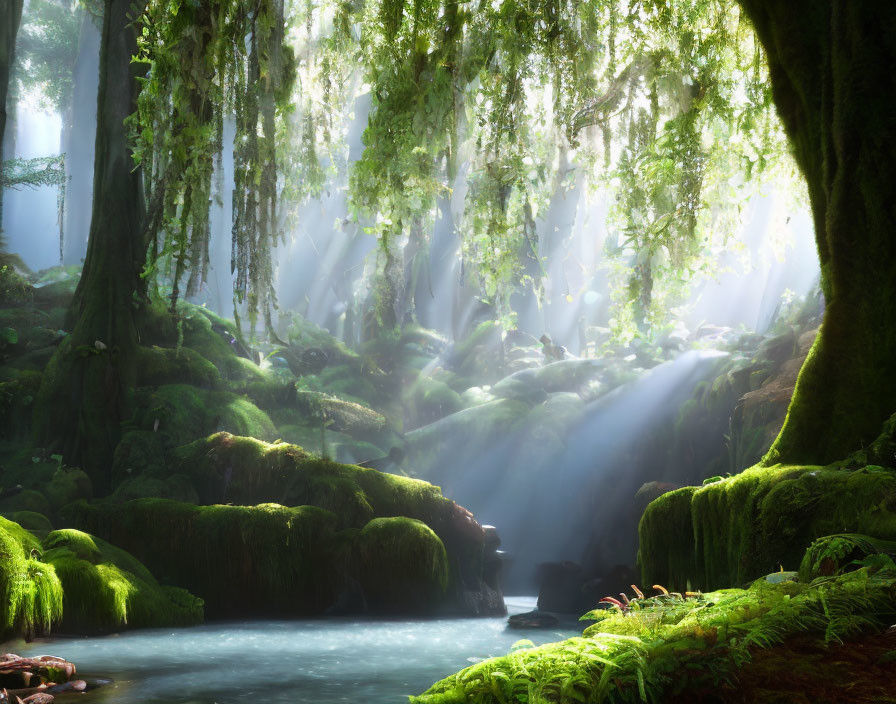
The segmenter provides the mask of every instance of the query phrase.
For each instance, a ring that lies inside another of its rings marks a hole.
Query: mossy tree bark
[[[9,82],[14,61],[16,39],[21,20],[23,7],[23,0],[0,0],[0,166],[4,158],[2,147],[4,141],[7,118],[7,103]],[[0,190],[0,218],[2,218],[2,190]]]
[[[875,440],[885,420],[896,410],[896,116],[896,31],[896,3],[841,0],[738,0],[751,19],[768,56],[774,99],[792,145],[797,162],[807,180],[827,307],[821,332],[800,374],[784,427],[764,460],[767,465],[778,462],[824,464],[841,459]]]
[[[125,119],[134,112],[139,88],[131,58],[136,52],[136,37],[131,19],[142,11],[142,5],[131,0],[105,0],[102,32],[92,215],[87,253],[81,278],[69,311],[72,333],[57,352],[47,369],[36,408],[35,426],[42,441],[62,453],[67,464],[80,466],[92,477],[95,492],[102,494],[109,488],[112,453],[119,439],[121,422],[129,416],[130,398],[136,377],[137,318],[145,297],[140,274],[145,257],[144,208],[140,176],[132,161]]]

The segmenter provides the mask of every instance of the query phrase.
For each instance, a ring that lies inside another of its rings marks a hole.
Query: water
[[[325,619],[302,621],[260,621],[210,624],[192,628],[147,630],[101,637],[46,640],[29,644],[21,655],[54,654],[76,663],[80,677],[114,679],[114,683],[86,695],[70,695],[56,699],[105,704],[165,702],[169,704],[221,704],[253,702],[313,702],[317,704],[345,702],[373,704],[405,702],[408,695],[421,693],[434,682],[470,664],[471,659],[506,654],[517,640],[527,638],[540,645],[582,633],[573,620],[557,629],[535,630],[513,630],[506,628],[506,617],[495,618],[400,621]],[[512,614],[534,609],[534,598],[508,598],[508,611]]]

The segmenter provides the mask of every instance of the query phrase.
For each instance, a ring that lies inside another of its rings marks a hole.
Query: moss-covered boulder
[[[268,415],[247,398],[231,392],[208,390],[184,384],[167,384],[154,389],[144,389],[138,394],[139,418],[139,429],[160,433],[169,447],[178,446],[217,431],[227,431],[264,440],[273,440],[276,436],[276,430]]]
[[[430,608],[443,607],[469,613],[493,613],[504,609],[494,582],[485,570],[486,550],[484,531],[469,512],[443,497],[438,489],[425,482],[321,459],[287,443],[273,444],[222,433],[177,449],[172,472],[188,478],[203,504],[232,503],[240,506],[196,506],[159,500],[139,500],[118,504],[71,505],[65,515],[73,525],[115,542],[136,555],[163,581],[183,586],[206,600],[211,615],[292,615],[320,613],[357,579],[360,549],[359,533],[376,518],[406,517],[428,527],[413,534],[436,536],[446,553],[449,567],[446,594],[437,598],[433,590],[423,589]],[[235,566],[214,567],[222,554],[271,570],[267,577],[252,580]],[[317,586],[302,581],[285,562],[297,561],[316,576]],[[418,578],[412,573],[406,580],[398,569],[393,575],[397,591]],[[290,584],[301,604],[287,605]],[[285,581],[277,586],[280,573]]]
[[[40,560],[40,542],[35,536],[17,524],[4,518],[0,518],[0,637],[32,636],[51,632],[51,628],[61,621],[63,612],[63,593],[61,583],[53,566]]]
[[[780,466],[754,467],[736,476],[700,487],[691,487],[664,494],[647,507],[640,524],[640,560],[645,583],[669,584],[682,591],[688,587],[710,589],[743,583],[778,568],[795,569],[800,565],[805,550],[816,538],[841,533],[857,533],[888,541],[896,540],[896,472],[872,465],[851,471],[836,465],[825,467]]]
[[[149,347],[139,346],[137,350],[137,386],[157,386],[169,384],[187,384],[207,388],[219,388],[222,381],[218,369],[198,352],[190,347],[166,348],[155,346]]]
[[[161,586],[143,564],[126,552],[100,539],[77,530],[66,529],[52,532],[43,541],[43,560],[54,567],[63,587],[63,617],[60,630],[76,633],[86,633],[119,630],[125,628],[195,625],[203,619],[203,602],[181,588]]]
[[[387,431],[387,422],[384,416],[377,412],[360,404],[344,400],[322,393],[306,391],[299,391],[296,398],[296,408],[305,416],[326,424],[329,429],[363,439],[376,439]]]
[[[68,519],[93,534],[111,537],[148,567],[157,578],[186,589],[204,599],[208,617],[273,617],[306,616],[321,613],[334,602],[344,583],[345,570],[352,564],[351,555],[345,552],[348,539],[340,534],[336,516],[329,511],[309,506],[290,508],[273,504],[254,506],[197,506],[158,499],[141,499],[118,505],[75,505],[69,508]]]
[[[11,520],[38,537],[42,537],[52,531],[53,527],[51,522],[45,515],[31,511],[18,511],[6,516]]]
[[[42,492],[47,498],[53,511],[57,511],[62,507],[74,501],[92,498],[93,493],[91,480],[86,473],[79,469],[60,465],[53,475],[49,483],[42,487]]]
[[[358,551],[360,559],[360,581],[369,609],[380,612],[399,613],[426,612],[441,601],[447,592],[449,578],[448,559],[443,543],[435,533],[423,522],[405,517],[375,518],[362,529],[358,538]]]

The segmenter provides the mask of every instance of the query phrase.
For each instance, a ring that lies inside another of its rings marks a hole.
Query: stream
[[[481,658],[506,654],[519,639],[529,639],[539,645],[581,634],[573,618],[554,629],[534,630],[508,629],[506,617],[476,619],[386,620],[331,618],[300,621],[256,621],[217,623],[184,629],[152,629],[100,637],[43,639],[19,648],[20,655],[53,654],[73,661],[83,679],[110,678],[115,682],[85,695],[58,696],[57,702],[77,701],[101,704],[120,704],[162,702],[169,704],[222,704],[256,702],[312,702],[318,704],[345,702],[379,704],[406,702],[409,695],[422,693],[434,682]],[[535,608],[534,597],[507,597],[508,614],[521,613]]]

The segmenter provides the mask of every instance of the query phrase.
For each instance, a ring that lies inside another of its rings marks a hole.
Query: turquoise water
[[[573,621],[553,630],[513,630],[506,628],[506,617],[496,618],[401,621],[334,619],[218,623],[185,629],[154,629],[101,637],[44,640],[27,645],[21,654],[52,654],[74,661],[82,678],[111,678],[115,682],[85,695],[62,696],[56,701],[77,700],[86,704],[114,703],[221,704],[256,702],[386,704],[406,701],[407,695],[420,693],[437,680],[481,658],[505,654],[516,640],[527,638],[539,645],[579,634]],[[534,599],[507,599],[510,614],[534,609]]]

